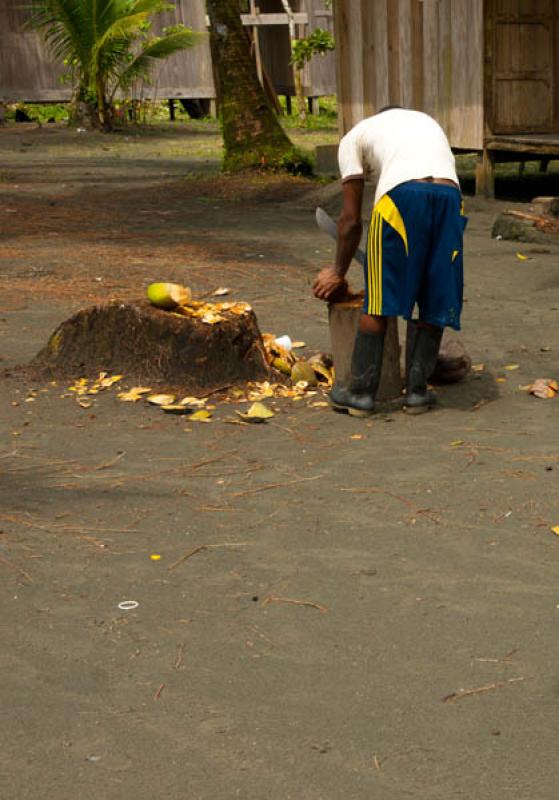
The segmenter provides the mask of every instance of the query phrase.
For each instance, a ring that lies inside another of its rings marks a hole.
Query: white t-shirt
[[[404,109],[391,109],[365,119],[355,125],[342,139],[339,146],[338,158],[342,181],[359,177],[378,179],[375,197],[375,204],[386,193],[403,182],[429,177],[450,179],[458,184],[454,157],[445,134],[437,122],[425,113]]]

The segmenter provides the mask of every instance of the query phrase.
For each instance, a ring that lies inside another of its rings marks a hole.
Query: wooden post
[[[482,152],[478,154],[475,171],[475,181],[476,185],[475,189],[476,195],[483,195],[490,198],[494,198],[495,192],[494,157],[490,151],[484,148]]]
[[[260,44],[259,37],[259,31],[258,26],[253,26],[252,31],[255,57],[258,77],[261,85],[264,85]],[[250,0],[250,10],[252,15],[256,15],[260,13],[260,9],[256,4],[255,0]]]
[[[336,379],[344,386],[349,382],[351,373],[351,359],[356,332],[362,310],[362,297],[353,300],[329,304],[329,319],[331,343]],[[377,399],[381,401],[395,398],[400,395],[402,388],[402,378],[400,368],[400,349],[398,335],[397,318],[389,318],[385,340],[381,378]]]
[[[168,101],[168,105],[169,111],[170,121],[175,121],[175,103],[174,99],[170,98]]]

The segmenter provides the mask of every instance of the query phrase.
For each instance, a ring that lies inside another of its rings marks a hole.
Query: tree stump
[[[343,385],[347,385],[351,375],[351,359],[354,341],[360,316],[362,312],[363,300],[362,296],[358,296],[354,299],[329,304],[329,319],[332,350],[336,380]],[[395,398],[400,395],[402,388],[402,381],[400,369],[400,349],[396,318],[389,318],[385,339],[381,377],[377,398],[381,401]]]
[[[269,379],[270,371],[255,314],[251,309],[241,315],[222,311],[224,319],[214,324],[207,324],[196,318],[161,310],[144,301],[126,302],[115,301],[82,310],[60,325],[51,336],[47,345],[37,355],[30,365],[33,372],[44,378],[66,378],[91,377],[102,371],[124,374],[131,381],[152,386],[179,387],[188,391],[207,391],[240,382]]]

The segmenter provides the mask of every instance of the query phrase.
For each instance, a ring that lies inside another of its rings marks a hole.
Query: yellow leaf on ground
[[[254,402],[246,412],[236,412],[244,421],[251,422],[263,422],[271,417],[275,416],[274,412],[261,402]]]
[[[480,364],[476,364],[471,367],[472,372],[483,372],[485,369],[485,364],[481,363]]]
[[[529,257],[519,252],[516,252],[516,258],[521,261],[529,260]]]
[[[229,288],[223,287],[219,287],[213,292],[213,296],[223,296],[229,294],[231,290]]]
[[[559,525],[551,528],[551,531],[555,534],[559,536]]]
[[[361,440],[365,437],[364,436],[363,434],[354,434],[350,436],[350,439],[355,440]]]
[[[292,349],[297,349],[304,348],[306,345],[307,344],[303,341],[296,341],[292,342]]]
[[[509,364],[504,367],[505,370],[509,371],[513,371],[519,368],[519,364]]]
[[[157,561],[161,559],[161,555],[159,554],[154,553],[150,555],[150,560],[155,561]]]
[[[204,409],[200,409],[191,415],[190,420],[201,422],[210,422],[212,416],[211,412]]]
[[[170,405],[174,403],[175,399],[175,395],[171,394],[153,394],[146,397],[147,402],[153,405],[161,406],[166,405]]]
[[[137,402],[143,395],[148,393],[151,391],[151,387],[133,387],[128,391],[118,393],[118,399],[124,402]]]

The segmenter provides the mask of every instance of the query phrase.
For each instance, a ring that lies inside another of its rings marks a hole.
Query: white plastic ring
[[[123,611],[136,609],[139,605],[140,604],[136,601],[132,600],[128,600],[126,601],[122,601],[122,602],[118,604],[118,608]]]

